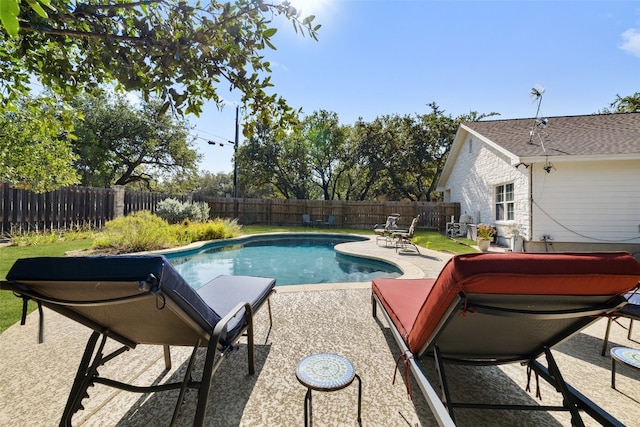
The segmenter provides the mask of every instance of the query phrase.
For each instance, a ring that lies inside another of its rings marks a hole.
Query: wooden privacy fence
[[[29,232],[51,230],[64,230],[86,228],[101,228],[107,221],[132,212],[143,210],[155,211],[158,202],[170,197],[184,202],[199,199],[191,195],[180,195],[126,190],[120,186],[112,188],[99,188],[75,186],[61,188],[57,190],[44,193],[37,193],[5,183],[0,185],[0,235],[14,235]]]
[[[240,224],[259,224],[291,226],[296,225],[302,225],[302,214],[309,214],[313,224],[323,225],[332,214],[335,218],[335,226],[346,228],[364,229],[371,228],[376,224],[384,224],[388,215],[395,213],[400,215],[400,226],[408,227],[413,217],[420,215],[418,228],[445,231],[446,223],[453,216],[458,219],[460,212],[460,205],[456,203],[428,202],[423,201],[409,202],[347,201],[253,199],[202,198],[210,207],[210,213],[211,217],[232,218],[237,218]]]
[[[388,215],[395,213],[401,216],[400,225],[408,227],[413,217],[420,215],[418,228],[444,231],[447,222],[451,216],[458,218],[460,214],[460,206],[456,203],[424,202],[393,202],[251,199],[214,198],[191,195],[180,195],[126,190],[122,187],[109,188],[67,187],[44,193],[36,193],[8,184],[0,184],[0,235],[19,234],[32,231],[61,230],[84,228],[100,228],[111,219],[137,211],[144,210],[155,212],[157,203],[167,198],[174,198],[184,202],[205,202],[209,205],[211,218],[237,219],[240,224],[258,224],[292,226],[302,225],[302,214],[310,214],[313,224],[322,225],[331,215],[335,217],[335,227],[370,229],[376,224],[384,224]]]
[[[15,187],[6,183],[0,185],[0,234],[21,234],[25,232],[77,228],[84,227],[101,228],[106,221],[113,218],[114,206],[114,189],[83,187],[67,187],[44,193],[35,193],[31,191]]]

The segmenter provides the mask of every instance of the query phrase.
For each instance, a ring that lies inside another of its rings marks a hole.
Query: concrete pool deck
[[[269,333],[267,311],[263,309],[256,316],[256,375],[248,376],[246,368],[246,345],[242,344],[223,364],[214,377],[206,425],[227,426],[302,426],[305,388],[296,380],[295,369],[299,360],[312,353],[331,352],[342,354],[352,361],[363,382],[362,419],[363,426],[431,426],[435,423],[417,385],[413,383],[414,399],[409,401],[401,375],[392,383],[396,358],[399,352],[388,328],[371,317],[370,283],[280,287],[272,299],[274,326]],[[90,329],[45,309],[45,344],[37,344],[37,312],[30,315],[25,326],[14,325],[0,336],[0,424],[16,426],[50,426],[58,423]],[[638,372],[621,367],[616,376],[617,390],[610,389],[610,356],[599,356],[606,320],[602,319],[569,340],[554,348],[553,352],[568,382],[628,426],[640,426],[640,393]],[[139,395],[97,385],[89,389],[90,398],[83,402],[86,409],[74,416],[74,426],[127,426],[168,425],[178,392]],[[526,369],[517,364],[485,368],[451,367],[451,388],[460,398],[468,395],[494,397],[503,395],[524,403],[536,401],[535,394],[523,392],[527,382]],[[106,377],[114,375],[141,385],[171,381],[184,370],[190,349],[172,347],[173,369],[165,373],[162,347],[141,345],[99,370]],[[450,256],[421,248],[422,254],[396,253],[395,248],[379,246],[373,241],[349,243],[337,249],[344,252],[389,260],[401,266],[408,277],[435,277]],[[314,393],[313,411],[314,421],[318,426],[356,426],[357,390],[355,385],[334,393]],[[571,425],[567,413],[525,413],[461,410],[457,412],[459,425],[477,426],[548,425],[552,426]],[[640,347],[640,332],[634,331],[635,342],[627,340],[625,330],[614,324],[609,346]],[[191,425],[195,406],[195,394],[189,391],[177,425]],[[557,393],[541,380],[542,405],[552,405],[559,401]],[[585,415],[586,426],[598,425]],[[195,376],[199,376],[200,360]]]

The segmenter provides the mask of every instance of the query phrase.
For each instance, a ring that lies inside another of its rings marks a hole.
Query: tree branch
[[[109,4],[101,4],[91,5],[83,3],[76,7],[72,13],[73,15],[82,14],[92,14],[100,10],[112,10],[129,9],[133,9],[140,6],[145,5],[156,3],[164,3],[164,0],[144,0],[142,1],[129,3]]]
[[[145,44],[149,41],[149,37],[140,37],[124,36],[113,34],[102,34],[89,32],[70,30],[59,30],[44,26],[34,27],[31,25],[21,23],[20,28],[25,31],[37,33],[38,32],[47,34],[65,36],[83,38],[90,38],[131,42],[137,44]]]

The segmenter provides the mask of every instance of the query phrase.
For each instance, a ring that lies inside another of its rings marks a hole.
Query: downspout
[[[530,242],[533,238],[533,173],[534,163],[531,163],[529,170],[529,192],[530,196],[529,211],[529,225],[528,229],[529,237]],[[523,251],[526,252],[526,247],[523,241]]]

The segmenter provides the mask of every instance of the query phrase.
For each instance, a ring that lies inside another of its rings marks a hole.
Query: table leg
[[[614,390],[615,388],[615,382],[616,366],[616,362],[615,358],[612,357],[611,360],[611,376],[612,374],[611,381],[611,386]]]
[[[304,416],[305,420],[304,423],[305,427],[309,426],[310,427],[312,426],[312,391],[309,387],[305,395],[304,410]]]
[[[358,382],[358,419],[357,417],[358,425],[361,426],[362,425],[361,416],[361,407],[362,389],[362,385],[361,378],[356,374],[355,373],[355,378],[357,378]]]

